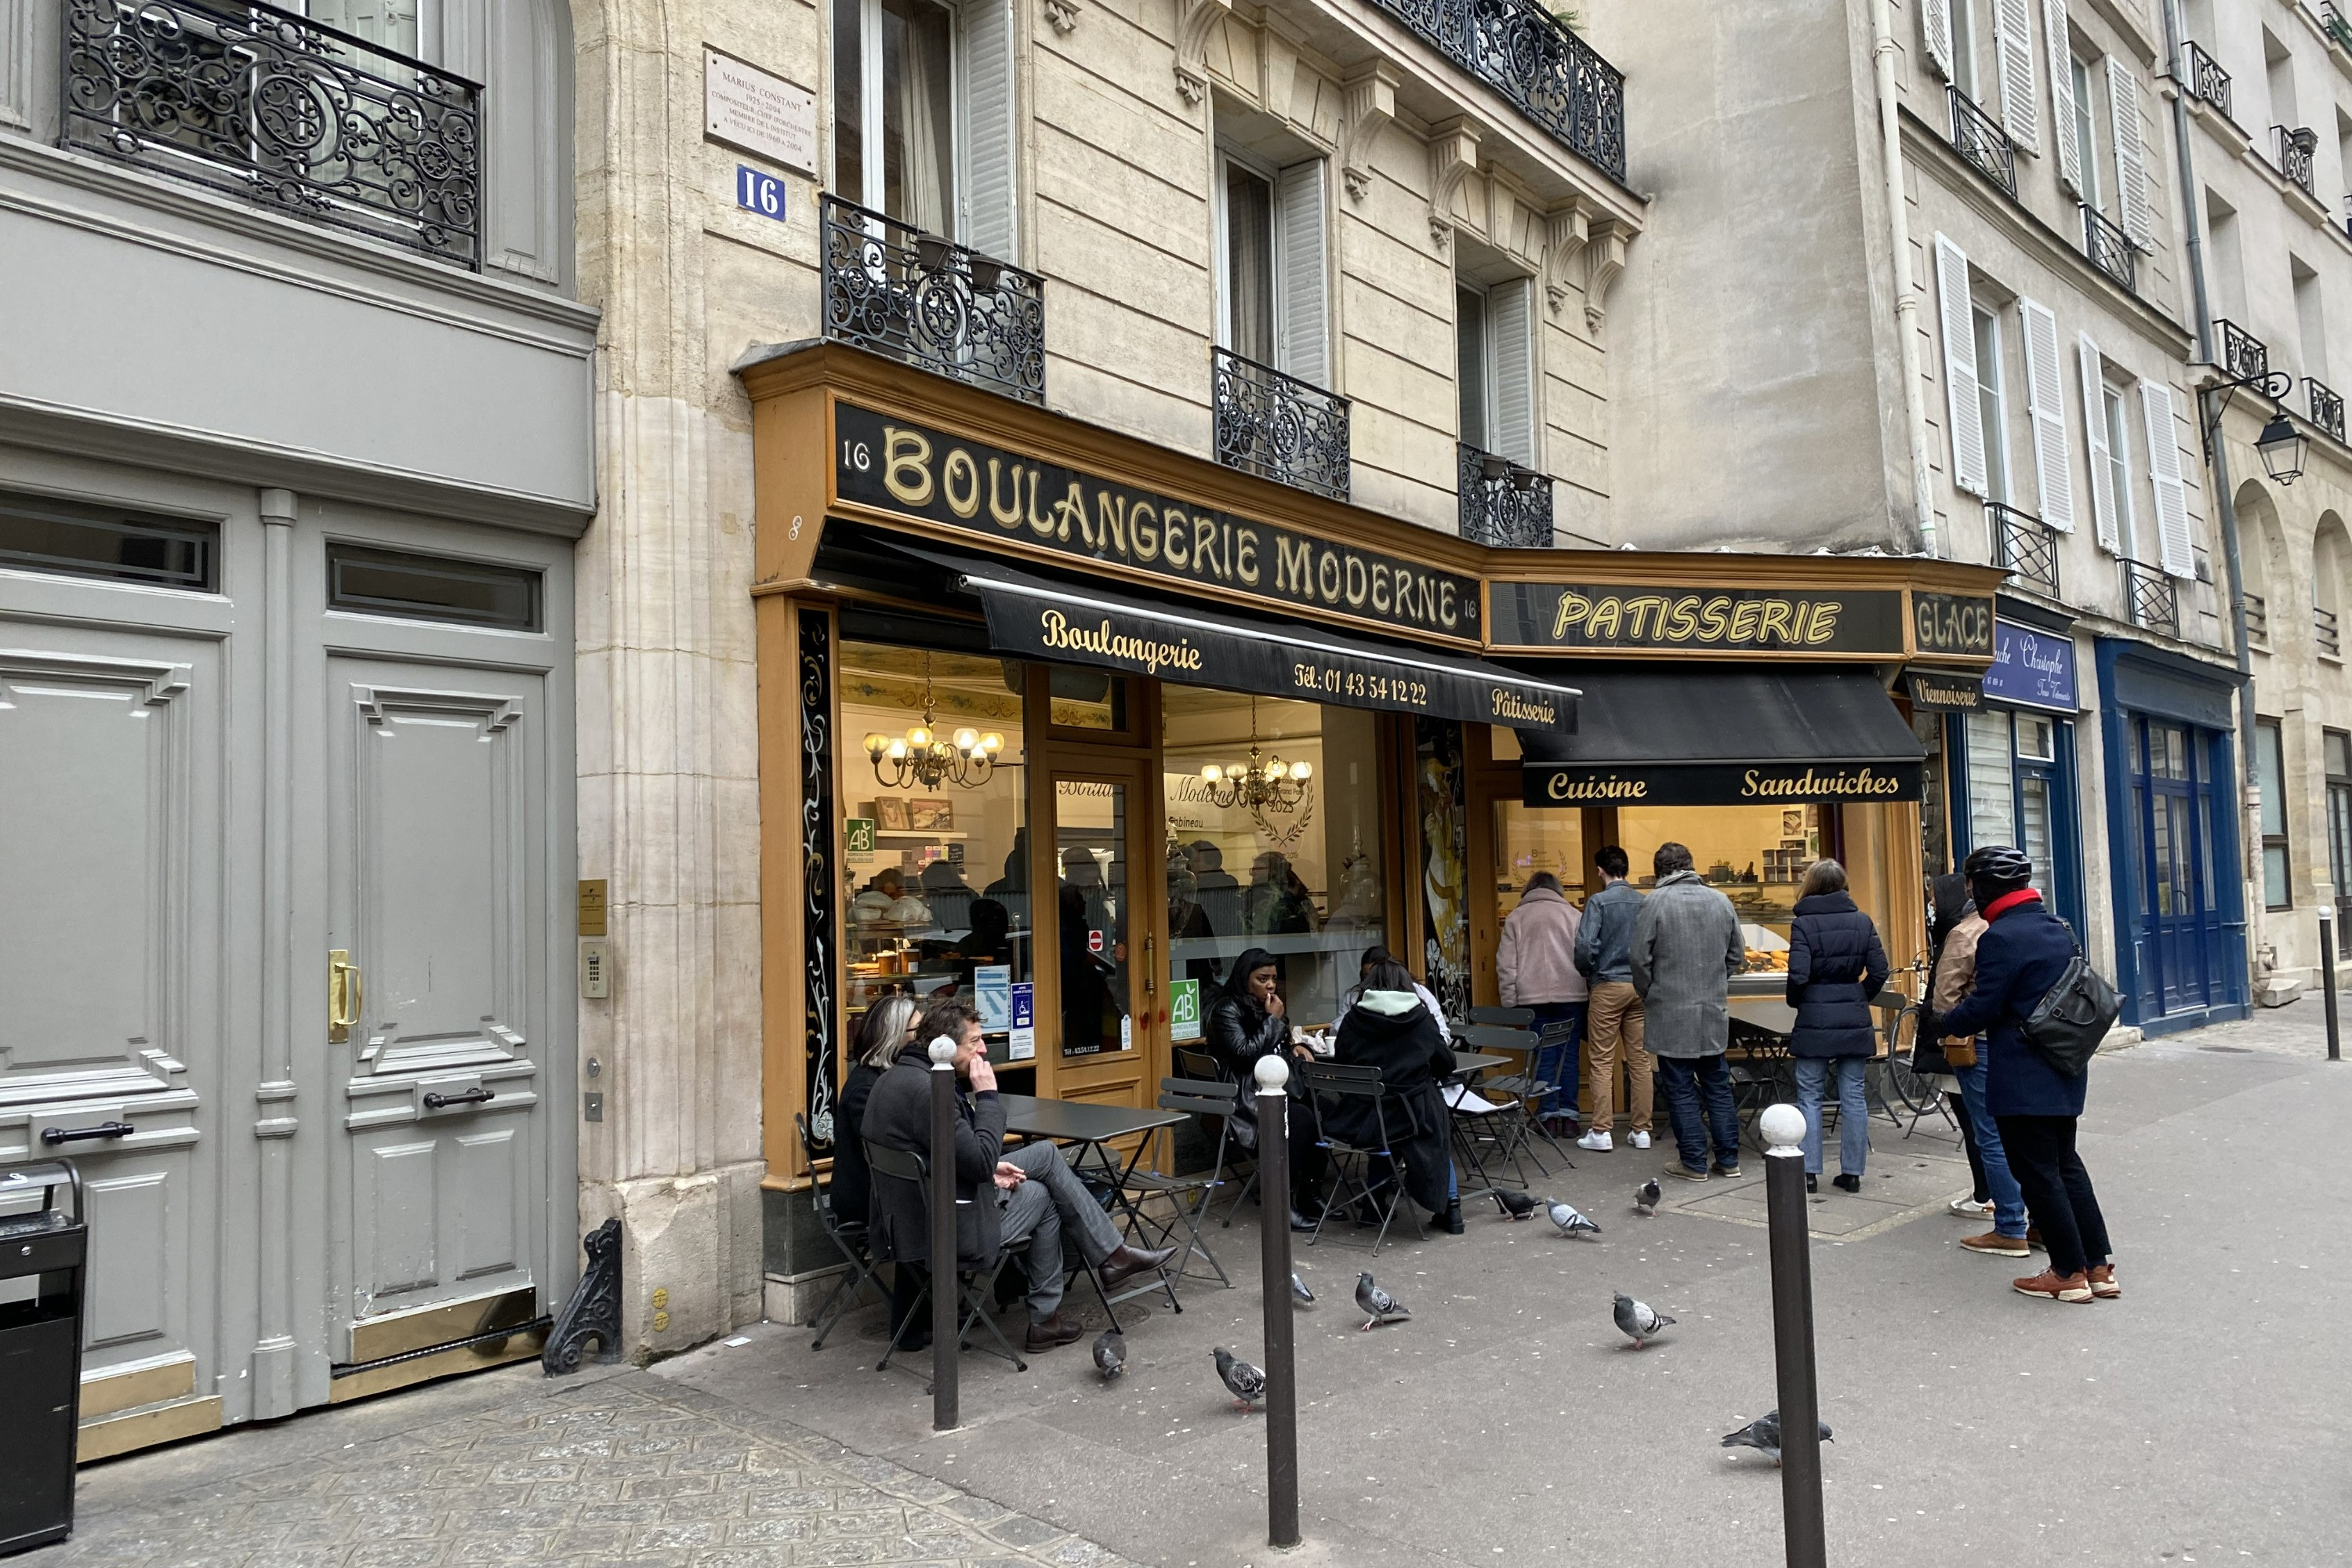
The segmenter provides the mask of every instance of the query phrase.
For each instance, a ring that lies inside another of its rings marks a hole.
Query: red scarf
[[[1983,913],[1989,923],[2009,910],[2025,903],[2040,901],[2042,896],[2037,889],[2028,887],[2005,894],[1992,901]]]

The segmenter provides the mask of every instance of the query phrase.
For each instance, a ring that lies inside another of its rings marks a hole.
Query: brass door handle
[[[329,1037],[331,1043],[348,1043],[352,1027],[359,1023],[363,995],[363,984],[360,967],[351,963],[349,950],[336,949],[330,952],[330,1004]]]
[[[1156,935],[1147,934],[1143,942],[1144,963],[1145,994],[1148,998],[1157,994],[1156,948]]]

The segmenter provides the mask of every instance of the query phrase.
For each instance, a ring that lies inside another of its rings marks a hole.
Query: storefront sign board
[[[1983,684],[1976,671],[1964,673],[1937,670],[1914,669],[1904,672],[1905,687],[1916,711],[1971,711],[1982,706]]]
[[[838,500],[1064,559],[1072,566],[1110,565],[1175,589],[1213,594],[1317,619],[1340,619],[1475,646],[1481,640],[1479,581],[1472,576],[1126,486],[1070,468],[873,412],[845,400],[834,405],[835,492]]]
[[[2073,713],[2078,710],[2075,645],[2070,637],[2002,620],[1995,625],[1994,662],[1983,676],[1983,694],[1990,700]]]
[[[1923,763],[1896,762],[1808,763],[1778,761],[1760,764],[1721,763],[1528,764],[1523,768],[1523,804],[1531,807],[1657,805],[1706,805],[1916,801],[1923,791]]]
[[[1994,654],[1994,616],[1992,600],[1988,596],[1914,590],[1911,599],[1915,652],[1923,655],[1976,658]]]
[[[1621,584],[1496,582],[1491,587],[1492,646],[1581,654],[1643,650],[1687,653],[1869,657],[1900,657],[1905,650],[1903,592],[1894,588],[1806,592],[1682,583]]]

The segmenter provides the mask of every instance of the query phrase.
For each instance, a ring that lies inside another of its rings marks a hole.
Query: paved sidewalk
[[[415,1568],[495,1563],[684,1568],[798,1568],[802,1565],[918,1565],[921,1568],[1125,1568],[1125,1560],[1053,1526],[671,1380],[621,1368],[551,1382],[531,1363],[430,1389],[85,1468],[72,1538],[19,1560],[33,1568],[100,1563],[125,1568]]]

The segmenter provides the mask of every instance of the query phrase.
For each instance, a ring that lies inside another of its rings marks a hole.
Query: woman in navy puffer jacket
[[[1870,1001],[1885,984],[1890,967],[1874,925],[1848,895],[1846,873],[1837,861],[1823,858],[1808,868],[1793,913],[1786,999],[1798,1012],[1790,1040],[1801,1108],[1807,1122],[1803,1151],[1809,1190],[1813,1190],[1822,1162],[1821,1111],[1829,1078],[1835,1074],[1840,1114],[1840,1173],[1834,1184],[1845,1192],[1858,1191],[1868,1149],[1868,1116],[1864,1076],[1877,1042]]]

